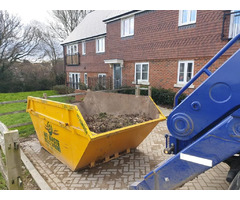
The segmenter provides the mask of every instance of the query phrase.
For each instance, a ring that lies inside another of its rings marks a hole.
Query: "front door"
[[[122,85],[122,69],[120,65],[121,64],[114,64],[113,70],[114,80],[113,79],[114,83],[114,89],[119,89]]]

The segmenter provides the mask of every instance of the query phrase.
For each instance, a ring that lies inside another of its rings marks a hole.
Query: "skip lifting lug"
[[[173,154],[174,150],[175,147],[173,143],[170,145],[169,142],[169,135],[167,134],[165,135],[166,141],[166,148],[164,149],[164,153],[167,154]]]

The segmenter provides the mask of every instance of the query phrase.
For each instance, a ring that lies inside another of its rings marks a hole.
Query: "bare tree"
[[[1,73],[2,73],[15,62],[22,59],[27,56],[33,56],[34,54],[38,49],[38,45],[40,41],[38,29],[36,27],[28,26],[24,27],[21,23],[20,19],[15,16],[11,15],[6,11],[4,11],[0,10],[0,69]]]
[[[39,48],[41,51],[39,55],[39,59],[44,60],[50,60],[52,64],[53,67],[55,67],[58,59],[63,57],[62,50],[62,48],[60,44],[59,38],[57,37],[56,36],[49,27],[37,21],[33,21],[35,22],[32,22],[32,25],[37,27],[39,30],[40,43]]]
[[[53,10],[52,13],[51,13],[54,19],[54,22],[50,23],[50,26],[51,28],[58,37],[62,40],[64,40],[74,29],[90,11],[84,10]]]

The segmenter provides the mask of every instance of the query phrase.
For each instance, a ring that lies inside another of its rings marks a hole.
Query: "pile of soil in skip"
[[[137,114],[127,114],[115,116],[110,114],[104,113],[99,113],[86,118],[86,123],[87,123],[90,130],[91,131],[97,133],[101,133],[112,130],[128,126],[140,123],[147,121],[152,120],[152,118],[148,117],[144,114],[143,115]]]

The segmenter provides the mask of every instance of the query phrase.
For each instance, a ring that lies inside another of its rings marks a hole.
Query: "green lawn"
[[[57,92],[52,90],[47,90],[49,91],[39,91],[29,92],[9,93],[0,93],[0,102],[7,101],[11,101],[27,99],[27,96],[42,97],[43,93],[47,93],[48,96],[55,95],[57,94]],[[19,113],[1,116],[0,117],[0,121],[4,123],[7,126],[13,125],[21,123],[31,122],[31,119],[28,113],[24,112],[25,113]],[[16,103],[14,104],[8,104],[0,105],[0,113],[4,113],[22,110],[25,110],[27,105],[26,103]],[[28,125],[26,126],[19,127],[11,129],[18,129],[19,131],[20,137],[26,137],[35,133],[33,125]],[[48,98],[55,101],[65,102],[68,102],[74,98],[75,97],[61,97],[57,98]]]

